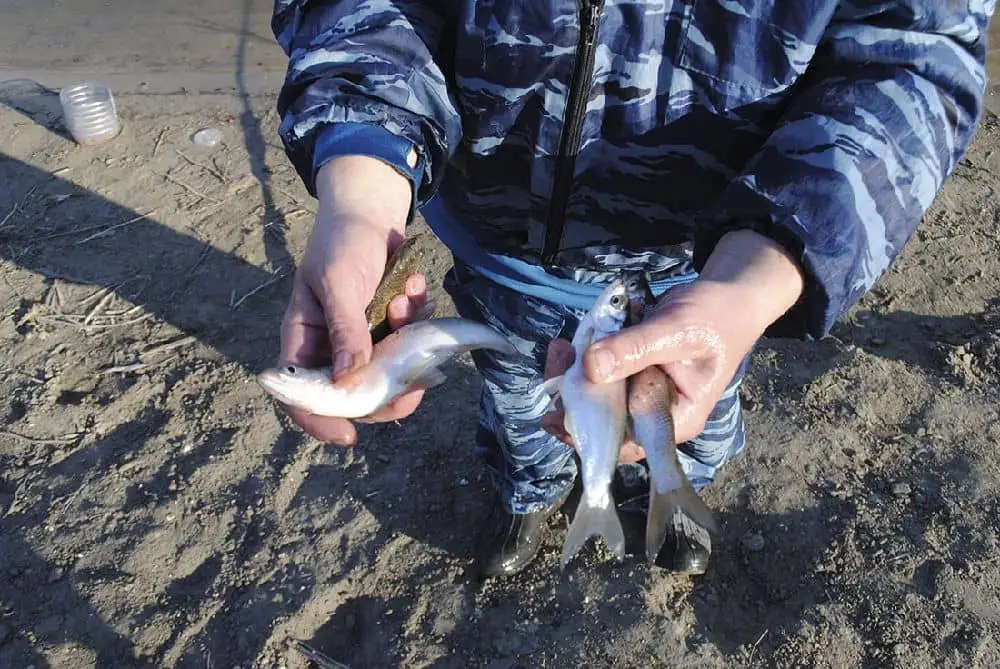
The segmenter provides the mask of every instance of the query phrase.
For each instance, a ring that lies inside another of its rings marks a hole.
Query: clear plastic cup
[[[67,128],[75,140],[81,145],[95,145],[114,138],[120,131],[120,125],[112,93],[108,87],[98,83],[86,82],[61,89],[59,96]]]

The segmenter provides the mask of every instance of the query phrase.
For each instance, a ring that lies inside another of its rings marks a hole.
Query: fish
[[[625,547],[624,532],[612,497],[611,482],[626,429],[626,381],[596,384],[587,380],[583,366],[584,351],[591,345],[620,330],[628,317],[628,294],[624,281],[618,278],[604,289],[578,325],[571,342],[575,352],[575,360],[565,373],[545,382],[545,389],[553,399],[560,397],[563,405],[565,429],[574,441],[581,463],[582,495],[564,541],[561,559],[563,569],[591,537],[599,536],[620,561],[624,559]]]
[[[713,514],[694,489],[680,465],[671,410],[677,400],[677,391],[673,381],[659,366],[653,365],[629,377],[627,396],[628,433],[631,438],[643,448],[649,468],[650,485],[645,537],[645,550],[647,561],[654,563],[666,539],[668,527],[678,510],[709,531],[717,531],[717,526]],[[630,297],[629,326],[640,323],[655,301],[647,279],[644,275],[631,274],[626,280]]]
[[[402,394],[412,390],[432,388],[448,380],[438,367],[456,355],[478,349],[487,349],[510,355],[518,354],[518,350],[505,336],[487,325],[464,318],[444,317],[411,322],[394,331],[373,346],[372,355],[368,363],[333,381],[331,366],[305,367],[290,364],[267,368],[256,376],[264,390],[279,401],[318,416],[352,419],[365,417],[385,407]]]
[[[716,532],[717,526],[713,514],[694,489],[679,461],[671,410],[676,401],[676,389],[672,380],[660,367],[655,365],[646,368],[629,378],[628,399],[628,414],[632,438],[644,449],[649,469],[650,488],[645,538],[646,559],[651,563],[655,561],[666,539],[668,526],[679,511],[710,532]]]
[[[424,233],[418,233],[405,239],[389,257],[382,277],[366,310],[365,315],[372,342],[377,343],[390,334],[391,330],[388,319],[387,310],[390,303],[396,296],[405,294],[404,288],[407,280],[412,274],[418,272],[430,246],[430,237]],[[436,302],[429,297],[426,302],[410,320],[424,320],[430,318],[436,310]]]

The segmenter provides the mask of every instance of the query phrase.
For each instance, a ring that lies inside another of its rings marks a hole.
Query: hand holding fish
[[[554,339],[548,346],[544,375],[546,381],[562,376],[575,360],[575,353],[572,345],[569,341],[562,339]],[[554,404],[554,409],[544,414],[541,420],[541,427],[575,449],[576,445],[565,427],[564,411],[561,400],[557,398]],[[619,455],[619,462],[626,463],[637,462],[646,457],[643,450],[633,439],[627,438],[622,443]]]
[[[589,347],[583,355],[583,366],[588,379],[595,383],[618,382],[654,365],[659,366],[674,382],[678,394],[672,411],[677,443],[695,438],[701,433],[709,415],[742,361],[769,326],[794,305],[803,289],[803,277],[797,264],[774,242],[753,231],[732,232],[722,238],[695,282],[670,291],[647,314],[641,323],[612,334]],[[546,377],[557,377],[573,362],[573,350],[564,342],[555,341],[549,348]],[[570,443],[562,426],[561,411],[545,416],[543,427]],[[637,444],[626,440],[622,448],[621,461],[634,461],[645,456]]]
[[[291,298],[282,323],[280,361],[284,365],[314,366],[334,361],[333,377],[338,378],[369,361],[372,344],[365,312],[382,277],[388,255],[402,240],[410,203],[410,188],[404,177],[380,161],[362,156],[348,156],[330,161],[317,173],[318,213],[304,255],[295,275]],[[357,436],[354,426],[348,420],[314,415],[293,406],[286,406],[291,418],[308,433],[321,440],[347,445],[356,444]],[[395,330],[410,321],[426,300],[424,277],[416,272],[406,280],[404,294],[392,300],[387,309],[390,328]],[[415,410],[422,398],[422,389],[401,396],[388,406],[364,419],[371,421],[391,421],[407,416]]]

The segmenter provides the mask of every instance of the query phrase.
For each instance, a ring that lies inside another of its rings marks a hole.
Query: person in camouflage
[[[876,3],[846,0],[658,0],[564,0],[459,2],[406,0],[276,0],[271,28],[290,62],[277,104],[287,156],[320,206],[282,325],[281,359],[306,364],[334,358],[336,375],[368,358],[371,349],[363,314],[389,254],[418,210],[456,259],[445,284],[461,315],[488,323],[512,338],[520,356],[475,355],[484,383],[476,445],[491,473],[497,498],[476,550],[483,576],[517,573],[535,557],[546,519],[563,503],[576,477],[576,464],[557,422],[542,418],[541,379],[569,365],[562,340],[609,279],[623,270],[645,269],[660,299],[652,317],[587,350],[584,367],[595,382],[623,378],[651,364],[661,365],[677,384],[680,397],[675,416],[685,471],[699,490],[713,481],[720,465],[744,448],[744,430],[737,390],[747,357],[760,336],[819,339],[889,268],[970,142],[981,117],[985,85],[986,34],[994,0],[901,0]],[[676,572],[703,573],[712,547],[704,530],[678,517],[657,563]],[[624,446],[617,489],[622,511],[642,511],[643,453],[633,445]],[[290,412],[299,425],[318,438],[344,444],[356,442],[353,424]],[[423,277],[416,275],[389,308],[393,324],[406,322],[425,295]],[[368,420],[395,420],[415,411],[422,394],[415,391]]]

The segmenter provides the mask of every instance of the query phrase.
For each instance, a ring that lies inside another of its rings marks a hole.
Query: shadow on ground
[[[59,92],[30,79],[20,79],[0,80],[0,104],[19,112],[26,117],[25,123],[37,124],[44,127],[67,140],[72,141],[71,137],[63,122],[63,115],[59,98]]]
[[[7,191],[0,204],[4,213],[18,204],[17,217],[0,229],[0,259],[42,276],[48,284],[58,281],[109,290],[126,301],[135,299],[135,277],[148,277],[140,301],[144,310],[215,351],[222,365],[234,360],[253,373],[272,363],[291,278],[272,283],[238,308],[229,308],[232,293],[244,295],[275,278],[269,272],[148,218],[122,230],[78,244],[81,240],[139,214],[19,160],[0,156],[0,182],[33,186],[29,197]],[[63,568],[31,548],[44,538],[36,533],[52,510],[89,494],[87,483],[113,474],[127,454],[140,453],[171,418],[154,396],[142,414],[52,465],[47,451],[32,457],[29,445],[13,446],[0,495],[4,503],[2,553],[10,578],[0,578],[0,600],[5,608],[0,618],[0,660],[9,659],[13,666],[47,667],[34,645],[73,642],[96,653],[98,667],[142,666],[144,659],[135,658],[135,642],[96,614],[84,594],[108,579],[128,581],[128,574],[81,570],[70,579],[54,580],[45,599],[37,597],[37,581]],[[273,549],[274,514],[268,509],[235,526],[226,541],[231,553],[209,560],[191,574],[173,583],[150,610],[139,612],[135,621],[140,626],[166,610],[175,616],[194,618],[205,615],[206,593],[228,613],[213,615],[191,644],[189,661],[207,657],[247,660],[258,656],[276,619],[294,614],[312,593],[314,576],[289,563],[272,577],[292,594],[277,597],[253,595],[219,575],[251,561],[258,552]],[[429,520],[437,515],[433,499],[423,498],[415,505],[404,499],[416,471],[434,479],[447,464],[452,444],[425,447],[446,432],[454,439],[461,426],[440,420],[457,402],[469,402],[478,388],[470,369],[455,363],[446,370],[452,380],[448,392],[431,392],[421,409],[424,423],[361,428],[366,440],[358,450],[371,462],[370,475],[359,479],[353,466],[330,470],[329,480],[342,490],[346,481],[363,497],[376,487],[388,494],[366,497],[383,528],[376,543],[398,531],[413,535],[417,540],[458,552],[466,548],[450,529]],[[225,455],[235,430],[221,427],[196,436],[199,445],[186,456],[164,460],[141,485],[130,486],[124,506],[116,512],[114,529],[90,527],[106,541],[119,541],[124,552],[156,529],[130,523],[129,512],[172,504],[181,497],[185,480],[211,458]],[[284,418],[284,430],[265,456],[267,484],[277,485],[282,468],[297,458],[306,439]],[[225,495],[238,510],[256,507],[260,481],[250,478],[235,483]],[[447,499],[446,513],[476,496],[469,486]],[[166,373],[165,389],[197,370],[178,368]],[[315,477],[298,495],[321,495],[326,489],[309,487],[324,477]],[[15,318],[26,314],[34,304],[22,297]],[[6,423],[19,421],[18,406],[13,402]],[[440,425],[433,437],[424,430],[428,422]],[[385,504],[392,492],[400,499],[395,507]],[[55,195],[76,205],[53,204]],[[34,326],[25,322],[20,333],[28,335]],[[37,108],[25,107],[24,114],[37,114]],[[281,243],[274,252],[288,257]],[[184,298],[197,289],[198,299]]]
[[[413,646],[435,649],[438,656],[428,667],[492,666],[500,667],[609,665],[640,648],[653,664],[681,662],[688,666],[701,645],[708,644],[730,657],[751,651],[769,653],[784,631],[796,630],[806,611],[827,600],[823,579],[816,576],[828,547],[851,518],[848,506],[817,490],[817,505],[788,514],[758,515],[741,512],[719,514],[723,534],[718,540],[713,566],[706,575],[693,581],[650,568],[631,552],[623,564],[613,564],[588,545],[562,574],[557,563],[566,522],[559,516],[553,521],[539,560],[516,577],[479,583],[467,575],[454,587],[446,576],[440,586],[454,591],[446,612],[421,611],[418,595],[427,566],[413,575],[414,583],[398,583],[391,598],[362,595],[346,600],[308,641],[315,648],[352,667],[398,667],[420,656]],[[748,549],[742,538],[750,533],[768,537],[766,550]],[[409,658],[403,655],[401,639],[412,639]],[[725,666],[707,658],[704,666]],[[765,630],[771,630],[771,640],[762,637]]]
[[[795,630],[807,611],[828,602],[829,551],[857,521],[858,504],[819,487],[810,505],[786,514],[755,514],[737,502],[719,518],[724,529],[711,572],[691,586],[632,562],[616,566],[584,557],[563,576],[553,576],[563,533],[553,531],[538,562],[516,580],[479,585],[466,574],[445,577],[431,564],[413,570],[392,597],[360,596],[344,603],[314,637],[315,645],[336,658],[365,667],[388,663],[403,631],[443,649],[445,667],[498,659],[531,665],[542,655],[558,666],[610,662],[624,644],[649,648],[653,661],[674,661],[709,644],[728,656],[755,647],[760,654],[776,650],[780,630]],[[220,358],[256,371],[272,360],[290,279],[274,283],[220,321],[220,305],[229,305],[232,291],[244,295],[274,278],[270,273],[149,219],[120,232],[77,245],[84,237],[138,215],[67,181],[10,157],[1,157],[0,182],[33,184],[33,195],[22,203],[18,219],[33,222],[0,227],[0,259],[45,277],[111,289],[130,299],[128,281],[140,275],[153,277],[143,295],[144,309],[216,351]],[[16,666],[48,667],[36,647],[70,641],[95,651],[99,667],[139,666],[133,639],[117,630],[118,621],[102,620],[87,595],[99,582],[129,578],[112,570],[75,572],[73,580],[62,577],[60,558],[43,558],[36,549],[48,515],[118,463],[123,450],[138,451],[171,418],[152,404],[132,422],[117,426],[93,445],[50,465],[25,448],[5,453],[0,488],[0,562],[7,571],[0,580],[0,659]],[[345,487],[377,518],[379,528],[362,555],[374,555],[399,533],[463,563],[471,555],[474,531],[486,511],[485,482],[471,448],[479,381],[470,369],[457,363],[447,368],[453,382],[429,397],[414,420],[366,429],[353,464],[317,465],[291,506]],[[247,512],[258,503],[261,482],[251,476],[231,484],[232,503],[247,519],[235,524],[226,541],[230,553],[213,557],[166,589],[155,606],[138,614],[140,624],[165,609],[190,620],[203,614],[207,599],[219,603],[221,613],[208,616],[186,659],[193,664],[205,654],[236,665],[258,658],[275,619],[295,614],[314,591],[316,577],[297,564],[276,562],[275,594],[220,579],[224,564],[238,565],[267,550],[275,523],[272,510]],[[937,319],[901,312],[878,317],[879,340],[900,343],[893,348],[878,344],[856,324],[839,326],[834,335],[873,354],[928,365],[939,364],[921,348],[925,329],[958,339],[985,334],[982,314]],[[234,433],[220,428],[171,470],[155,470],[149,484],[131,490],[113,525],[100,529],[101,540],[139,542],[153,530],[130,523],[129,511],[176,497],[171,485],[205,464],[208,454],[225,451]],[[931,481],[922,500],[900,518],[915,553],[921,551],[929,527],[951,522],[958,537],[972,534]],[[455,589],[456,604],[444,620],[430,610],[413,623],[415,592],[429,581]],[[268,455],[267,474],[276,479],[304,440],[288,425]],[[37,92],[7,104],[44,123],[50,120],[53,91]],[[810,349],[810,374],[837,365],[841,345],[832,339]],[[941,566],[922,562],[916,566],[916,592],[933,593]],[[930,470],[941,480],[951,479],[961,462],[949,460]],[[749,550],[742,539],[749,533],[768,538],[764,550]],[[89,202],[85,208],[49,204],[55,194]],[[693,611],[692,632],[677,632],[686,605]],[[864,637],[879,634],[858,616],[853,621]],[[200,292],[198,300],[178,300],[196,281]],[[789,355],[805,354],[806,349],[790,343],[782,349]],[[964,560],[982,558],[987,548],[976,546]],[[907,590],[880,593],[896,604]],[[0,205],[4,213],[15,204],[9,190]],[[248,129],[247,142],[259,141],[259,130]],[[288,254],[279,238],[272,253]],[[843,584],[841,595],[857,594]],[[635,624],[652,617],[652,626]]]

